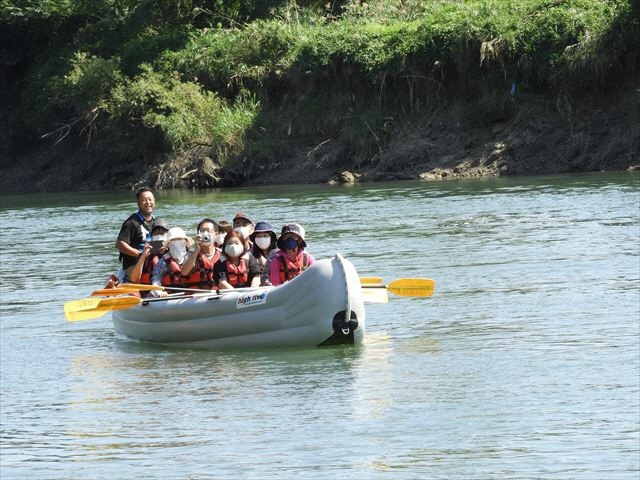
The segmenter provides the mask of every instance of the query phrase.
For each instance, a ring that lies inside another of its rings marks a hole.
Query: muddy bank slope
[[[445,113],[412,120],[397,128],[384,147],[370,157],[344,158],[345,145],[332,145],[331,138],[318,145],[309,144],[298,148],[297,153],[272,170],[263,171],[248,180],[249,184],[265,184],[283,182],[353,182],[397,180],[432,180],[513,175],[535,175],[594,171],[633,170],[640,168],[640,123],[635,116],[617,107],[582,107],[573,111],[570,118],[561,112],[556,115],[535,116],[526,111],[516,112],[510,119],[502,118],[476,126],[461,125]]]
[[[541,115],[519,105],[513,98],[508,108],[475,125],[464,125],[454,119],[454,108],[434,110],[423,115],[412,114],[397,120],[385,138],[364,139],[358,146],[321,134],[303,138],[284,135],[276,140],[281,149],[279,155],[262,158],[258,149],[225,165],[219,164],[206,144],[173,156],[154,148],[153,138],[139,143],[103,136],[87,144],[85,137],[68,138],[61,142],[43,141],[30,151],[4,153],[0,170],[0,188],[3,193],[15,193],[133,189],[141,185],[149,185],[156,188],[197,188],[320,182],[361,182],[418,179],[428,181],[459,178],[637,169],[640,165],[640,120],[623,102],[613,101],[567,106],[556,102],[553,111]],[[370,144],[363,152],[362,142]]]

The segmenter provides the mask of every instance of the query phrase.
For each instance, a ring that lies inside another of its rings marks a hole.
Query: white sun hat
[[[168,232],[166,238],[164,241],[164,247],[167,248],[170,242],[177,239],[184,239],[187,243],[188,248],[194,244],[193,239],[187,236],[182,228],[178,227],[171,227]]]

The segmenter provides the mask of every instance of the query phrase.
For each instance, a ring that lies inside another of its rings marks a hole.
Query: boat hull
[[[258,289],[230,291],[224,293],[158,301],[149,301],[135,307],[113,311],[112,316],[115,330],[126,337],[146,342],[189,347],[234,348],[313,346],[337,344],[362,343],[365,332],[365,312],[358,274],[350,262],[338,254],[330,259],[318,260],[300,276],[278,287],[263,287]]]

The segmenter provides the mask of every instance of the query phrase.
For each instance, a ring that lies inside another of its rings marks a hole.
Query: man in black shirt
[[[132,214],[122,225],[116,241],[116,247],[120,253],[120,259],[122,262],[122,267],[127,278],[132,269],[135,265],[140,254],[146,242],[151,240],[151,233],[154,219],[153,212],[155,205],[155,198],[150,188],[146,187],[142,187],[136,193],[138,211]]]

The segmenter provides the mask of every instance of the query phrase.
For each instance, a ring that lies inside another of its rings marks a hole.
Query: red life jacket
[[[229,259],[225,260],[226,267],[227,281],[230,284],[235,288],[240,288],[248,286],[249,281],[248,260],[245,258],[241,258],[238,266],[235,266]]]
[[[216,284],[214,280],[214,265],[220,257],[220,251],[216,249],[214,256],[210,259],[201,251],[196,259],[192,273],[187,277],[185,279],[186,288],[211,289],[216,289]]]
[[[181,267],[173,258],[169,256],[165,256],[164,258],[166,265],[167,263],[168,271],[162,278],[161,282],[162,286],[172,286],[177,287],[184,288],[185,282],[186,277],[182,276],[181,271]]]
[[[157,264],[160,258],[160,255],[149,255],[145,260],[142,269],[140,278],[138,283],[145,284],[151,284],[151,278],[153,270]]]
[[[278,255],[281,264],[280,273],[280,282],[281,284],[294,278],[308,268],[308,257],[307,252],[303,251],[296,257],[295,261],[292,261],[289,256],[282,252],[282,254]]]

